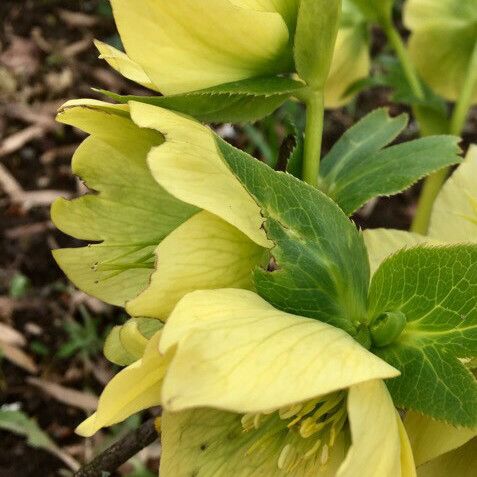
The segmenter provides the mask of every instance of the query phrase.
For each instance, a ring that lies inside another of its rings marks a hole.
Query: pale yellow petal
[[[156,271],[152,276],[150,286],[140,295],[127,305],[127,310],[131,315],[152,317],[165,320],[179,300],[190,292],[201,289],[232,288],[253,289],[252,270],[264,260],[265,250],[253,242],[236,228],[214,215],[204,211],[197,214],[179,227],[161,242],[156,251],[157,261]]]
[[[76,120],[74,114],[78,111],[77,107],[91,108],[95,110],[105,111],[120,115],[129,116],[129,106],[126,104],[113,104],[98,100],[92,99],[74,99],[66,102],[59,108],[57,120],[64,123],[69,124]],[[82,127],[81,124],[77,125],[76,127]]]
[[[475,477],[477,466],[477,438],[474,438],[465,445],[438,458],[422,466],[418,467],[417,477]]]
[[[228,0],[207,0],[206,4],[192,0],[137,0],[133,3],[129,0],[112,0],[113,11],[117,26],[128,56],[145,70],[147,75],[162,93],[167,95],[188,92],[261,75],[287,71],[290,67],[289,34],[285,21],[279,13],[239,7]]]
[[[263,222],[258,206],[226,165],[219,152],[211,130],[197,122],[165,109],[141,103],[130,103],[132,119],[141,127],[155,129],[165,136],[166,142],[160,147],[154,149],[150,152],[148,160],[153,177],[171,194],[182,201],[199,207],[216,215],[236,227],[259,245],[266,247],[271,246],[261,227]]]
[[[91,436],[101,428],[115,424],[140,411],[161,404],[161,391],[163,378],[165,374],[171,354],[163,356],[159,353],[158,348],[161,332],[158,332],[149,342],[145,351],[143,358],[119,372],[108,384],[102,393],[96,413],[86,420],[76,429],[77,433],[83,436]]]
[[[404,21],[406,25],[412,32],[409,42],[409,52],[412,60],[422,78],[440,95],[449,100],[455,101],[459,97],[465,82],[466,73],[471,63],[477,39],[477,33],[475,27],[477,20],[477,2],[473,0],[408,0],[405,5],[404,14]],[[477,87],[473,94],[473,102],[477,103]]]
[[[168,410],[176,411],[194,407],[212,407],[241,413],[266,411],[303,401],[366,381],[378,378],[396,377],[399,372],[363,348],[345,332],[316,320],[296,316],[279,311],[251,291],[226,289],[221,290],[193,292],[182,299],[174,310],[165,326],[160,348],[163,353],[177,345],[177,351],[164,383],[163,394],[164,405]]]
[[[394,405],[385,385],[381,380],[374,380],[350,387],[348,398],[348,416],[351,429],[352,443],[345,460],[337,473],[337,477],[401,477],[401,448],[399,430]]]
[[[400,436],[401,450],[401,477],[416,477],[416,465],[412,447],[410,442],[410,438],[398,412],[396,412],[399,431]]]
[[[477,8],[474,0],[407,0],[405,4],[404,15],[404,21],[407,27],[412,30],[421,29],[432,26],[446,25],[458,27],[470,21],[477,16]]]
[[[401,249],[413,247],[427,243],[436,243],[436,241],[421,235],[404,231],[392,229],[368,229],[363,232],[363,234],[369,257],[371,271],[373,274],[384,260]]]
[[[293,32],[295,28],[300,0],[229,0],[234,4],[238,6],[254,9],[259,11],[278,12],[283,17],[289,28],[290,32]]]
[[[436,239],[447,242],[455,243],[462,242],[477,242],[477,146],[472,146],[469,151],[465,161],[454,173],[448,180],[441,191],[435,203],[431,219],[429,235]]]
[[[157,91],[157,87],[153,84],[141,66],[133,61],[123,52],[105,43],[95,39],[95,44],[100,54],[100,58],[105,60],[111,67],[128,79],[131,80],[148,88]]]
[[[462,428],[457,428],[443,422],[436,421],[426,416],[411,411],[406,414],[405,425],[413,450],[416,463],[419,466],[425,463],[457,448],[462,446],[473,438],[477,436],[477,430]]]
[[[363,22],[340,28],[338,34],[330,72],[325,87],[325,106],[328,108],[338,108],[350,101],[352,96],[344,96],[349,87],[359,80],[368,77],[371,63],[369,49],[367,26],[365,22]]]

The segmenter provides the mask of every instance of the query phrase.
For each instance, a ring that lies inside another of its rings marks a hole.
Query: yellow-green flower
[[[161,461],[161,476],[256,476],[260,475],[325,476],[415,476],[414,463],[405,431],[382,380],[397,376],[399,372],[366,350],[343,331],[318,321],[281,312],[250,291],[233,289],[192,292],[180,301],[165,326],[148,344],[143,358],[117,375],[106,388],[101,398],[97,413],[78,428],[83,435],[90,435],[103,426],[112,424],[141,409],[160,404],[166,409],[162,421],[163,454]]]
[[[206,5],[196,0],[138,0],[132,3],[127,0],[112,0],[113,14],[127,54],[101,42],[96,42],[102,58],[127,78],[165,95],[179,94],[255,77],[294,73],[293,45],[300,0],[209,0]],[[366,26],[361,15],[345,0],[344,5],[346,20],[339,34],[333,65],[327,87],[326,101],[331,108],[343,103],[343,95],[350,85],[359,79],[367,77],[370,65]]]
[[[380,229],[376,230],[368,230],[364,233],[372,267],[375,268],[388,256],[402,248],[427,242],[438,243],[456,243],[477,242],[477,147],[471,146],[465,161],[454,173],[444,186],[437,199],[434,206],[428,237],[401,231]],[[419,477],[445,477],[452,475],[463,477],[470,477],[474,475],[477,464],[477,429],[456,428],[445,423],[435,421],[428,417],[410,411],[406,417],[405,422],[410,438],[415,457]]]
[[[473,0],[407,0],[404,11],[404,21],[406,26],[412,32],[409,43],[409,51],[412,59],[423,79],[438,93],[447,99],[456,100],[461,94],[471,64],[474,63],[474,72],[477,59],[477,2]],[[477,103],[477,87],[473,94],[473,103]]]
[[[83,129],[92,135],[79,147],[73,160],[73,170],[98,194],[89,194],[73,201],[59,200],[52,206],[52,218],[59,229],[80,239],[101,242],[84,248],[62,249],[54,252],[55,258],[67,275],[79,288],[112,304],[124,306],[128,303],[128,310],[132,315],[166,319],[178,300],[192,290],[229,287],[253,288],[251,269],[267,259],[268,241],[261,227],[263,220],[257,205],[220,158],[212,131],[196,122],[171,111],[140,103],[118,106],[96,101],[83,100],[67,103],[60,111],[59,120]],[[164,187],[154,180],[160,175]]]

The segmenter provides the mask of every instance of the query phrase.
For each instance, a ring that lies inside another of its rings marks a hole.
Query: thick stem
[[[116,443],[94,459],[91,463],[87,464],[75,473],[73,477],[101,477],[106,474],[112,473],[123,464],[140,451],[155,441],[158,437],[157,431],[155,425],[155,419],[151,419]]]
[[[432,175],[425,181],[414,220],[411,229],[414,233],[427,234],[428,232],[433,206],[438,195],[449,174],[449,169],[447,168]],[[464,128],[468,113],[472,105],[474,93],[477,86],[477,42],[476,42],[471,60],[465,78],[464,84],[452,115],[449,133],[453,135],[460,136]]]
[[[470,63],[466,75],[464,84],[452,115],[450,133],[454,135],[460,135],[464,128],[468,113],[472,105],[475,90],[477,86],[477,41],[476,41]]]
[[[303,180],[309,184],[316,187],[318,182],[322,142],[324,119],[324,96],[323,91],[314,91],[310,90],[304,99],[307,110],[306,115],[305,145],[304,150],[303,175]]]
[[[430,219],[435,201],[439,193],[439,192],[446,180],[448,175],[448,170],[447,168],[430,175],[425,181],[418,202],[417,208],[411,227],[411,231],[418,234],[427,235],[430,223]]]

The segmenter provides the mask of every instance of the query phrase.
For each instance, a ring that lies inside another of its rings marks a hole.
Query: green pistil
[[[406,325],[407,321],[405,314],[400,311],[393,312],[385,312],[376,317],[371,323],[369,328],[373,345],[377,347],[385,347],[395,342],[400,336]]]

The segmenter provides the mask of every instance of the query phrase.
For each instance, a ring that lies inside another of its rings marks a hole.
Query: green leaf
[[[374,75],[362,80],[360,80],[351,85],[346,94],[351,95],[369,88],[383,87],[392,89],[391,101],[401,103],[413,107],[424,136],[436,134],[445,134],[449,129],[448,109],[447,104],[441,97],[434,93],[428,85],[421,82],[421,86],[424,93],[424,97],[417,97],[411,87],[401,64],[395,57],[388,54],[382,54],[377,57],[375,61],[375,68],[379,69]]]
[[[79,146],[73,159],[73,172],[84,180],[90,189],[98,192],[70,201],[59,199],[53,204],[51,212],[54,223],[63,232],[80,239],[100,243],[80,248],[54,250],[54,256],[60,266],[73,283],[84,291],[109,303],[122,306],[146,287],[154,266],[154,250],[164,237],[195,213],[197,209],[174,198],[158,185],[151,175],[146,163],[147,155],[152,147],[162,144],[162,136],[155,131],[140,128],[133,123],[128,115],[119,114],[94,107],[82,105],[68,108],[60,113],[59,120],[79,127],[92,135]]]
[[[272,258],[268,270],[258,269],[255,274],[255,281],[258,293],[277,308],[287,312],[320,320],[335,325],[353,334],[356,330],[353,323],[365,315],[367,289],[369,280],[369,264],[362,236],[334,202],[320,192],[289,174],[274,171],[265,165],[218,139],[219,146],[226,163],[259,205],[266,220],[264,226],[268,237],[275,245],[271,252]]]
[[[462,162],[459,156],[458,138],[450,136],[435,136],[408,142],[382,149],[396,138],[406,125],[407,121],[406,114],[391,119],[386,109],[378,109],[364,118],[344,134],[322,161],[320,188],[336,201],[349,216],[371,198],[396,194],[409,187],[423,177],[444,167]]]
[[[36,422],[20,411],[0,409],[0,429],[24,436],[27,438],[28,445],[37,448],[42,449],[56,456],[74,470],[78,469],[79,465],[73,458],[61,450],[45,432],[40,428]]]
[[[428,85],[422,82],[421,84],[424,94],[424,98],[416,96],[406,77],[406,74],[401,63],[393,56],[383,55],[379,58],[379,62],[384,70],[384,74],[382,78],[381,86],[386,86],[393,89],[393,96],[391,100],[412,106],[424,106],[442,113],[445,116],[447,116],[447,107],[446,103],[440,96],[436,95]]]
[[[340,25],[341,8],[342,0],[301,0],[299,10],[295,36],[294,53],[296,67],[299,75],[311,87],[319,89],[323,88],[330,72],[338,30]]]
[[[403,375],[387,383],[397,405],[417,411],[458,426],[472,427],[477,425],[477,384],[473,376],[458,359],[477,356],[477,245],[462,245],[456,246],[428,248],[420,247],[399,252],[385,261],[374,275],[371,285],[369,303],[369,316],[370,320],[384,313],[401,311],[406,317],[407,323],[400,337],[392,345],[373,349],[376,354],[401,371]]]
[[[277,109],[288,99],[304,87],[303,83],[284,77],[266,77],[245,80],[226,84],[189,93],[167,96],[123,96],[103,90],[98,91],[120,103],[126,103],[130,101],[139,101],[172,110],[192,116],[203,122],[234,122],[232,123],[254,121],[267,116]]]

